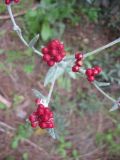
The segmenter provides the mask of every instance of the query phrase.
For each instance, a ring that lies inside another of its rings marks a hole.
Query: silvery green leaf
[[[76,79],[76,74],[74,72],[70,71],[69,73],[68,71],[69,76],[74,79]]]
[[[92,0],[86,0],[87,2],[91,4],[92,2]]]
[[[74,55],[69,55],[71,56],[66,56],[65,59],[65,61],[74,61],[75,59]]]
[[[50,68],[45,78],[44,85],[45,86],[47,86],[50,82],[51,84],[54,79],[55,76],[56,79],[64,73],[64,69],[58,66],[53,66],[55,67]],[[56,71],[57,71],[57,72],[56,73]]]
[[[36,97],[41,99],[45,99],[45,96],[39,91],[35,89],[32,89],[33,93]]]
[[[111,109],[109,111],[111,112],[117,110],[119,108],[117,103],[115,103]]]
[[[39,38],[39,34],[38,34],[30,41],[29,46],[30,47],[32,47],[30,48],[34,47],[34,46],[38,40]]]
[[[102,77],[107,80],[108,80],[108,76],[106,72],[101,72]]]
[[[55,66],[54,66],[50,68],[47,73],[44,81],[44,86],[45,86],[49,83],[51,83],[53,79],[56,72],[57,67]]]
[[[99,87],[103,87],[111,85],[109,84],[111,83],[104,82],[100,82],[96,81],[96,83]]]
[[[66,70],[65,70],[71,78],[76,79],[76,74],[70,70],[72,69],[70,68],[66,68]]]
[[[54,128],[50,129],[47,129],[48,132],[50,136],[54,139],[58,139],[58,134],[56,133]]]

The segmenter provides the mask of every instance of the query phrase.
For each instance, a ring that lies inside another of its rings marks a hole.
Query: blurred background
[[[68,78],[66,74],[62,76],[57,80],[50,104],[51,108],[55,112],[57,117],[56,122],[56,127],[60,136],[60,140],[53,140],[43,129],[33,129],[25,122],[29,115],[34,109],[34,97],[31,90],[35,88],[39,90],[44,94],[47,95],[50,86],[43,88],[44,78],[48,70],[47,64],[43,63],[40,57],[24,46],[12,29],[12,24],[3,1],[0,0],[0,84],[0,160],[120,160],[120,121],[119,110],[111,113],[109,110],[113,104],[100,94],[97,90],[81,77],[76,80]],[[41,45],[43,45],[51,39],[58,38],[64,42],[69,55],[72,55],[76,50],[88,52],[108,43],[116,38],[120,37],[120,0],[63,0],[59,1],[55,0],[20,0],[20,3],[12,6],[13,11],[17,22],[23,31],[24,37],[29,42],[36,34],[40,33],[40,39],[36,46],[40,51]],[[99,64],[104,70],[103,74],[99,77],[99,81],[110,82],[111,86],[102,87],[103,90],[115,98],[119,98],[120,88],[120,44],[118,44],[102,52],[98,55],[87,58],[86,62],[87,66]]]

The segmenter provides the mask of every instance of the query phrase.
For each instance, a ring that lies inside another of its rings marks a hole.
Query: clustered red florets
[[[95,76],[101,73],[102,69],[100,68],[102,67],[96,66],[92,68],[88,68],[85,73],[89,82],[93,82],[95,80]]]
[[[75,55],[75,60],[76,58],[75,65],[72,67],[72,71],[75,72],[79,72],[80,67],[83,65],[83,53],[81,53],[77,52]]]
[[[43,59],[46,63],[47,61],[48,66],[50,66],[50,67],[54,65],[55,63],[59,63],[61,60],[62,62],[62,60],[65,56],[66,55],[66,51],[64,49],[64,44],[59,41],[59,40],[56,39],[51,41],[47,44],[47,47],[46,45],[43,49],[42,47]]]
[[[5,0],[5,3],[8,5],[13,2],[17,3],[21,0]]]
[[[53,112],[49,109],[51,108],[46,107],[42,104],[41,103],[40,99],[36,99],[36,102],[37,106],[38,106],[36,111],[32,113],[29,117],[30,123],[31,121],[31,125],[34,129],[35,128],[38,126],[43,129],[50,128],[54,128],[54,123]]]

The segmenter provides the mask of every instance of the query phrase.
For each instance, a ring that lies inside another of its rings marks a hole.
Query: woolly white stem
[[[12,12],[11,5],[7,5],[7,9],[10,16],[11,20],[13,24],[13,30],[16,31],[17,34],[21,40],[24,44],[26,46],[30,48],[36,53],[41,56],[42,56],[42,53],[40,52],[36,49],[34,47],[30,47],[29,44],[30,43],[27,43],[22,34],[20,27],[17,25]]]
[[[103,91],[95,82],[91,83],[96,87],[96,89],[100,92],[107,98],[114,103],[116,102],[116,100]]]
[[[110,43],[95,50],[91,52],[85,54],[84,57],[85,58],[92,55],[96,54],[102,51],[103,50],[104,50],[120,42],[120,38],[117,39]]]
[[[49,92],[47,99],[47,103],[49,104],[52,94],[55,83],[56,79],[56,75],[58,68],[56,68],[56,72],[55,72],[51,86]]]

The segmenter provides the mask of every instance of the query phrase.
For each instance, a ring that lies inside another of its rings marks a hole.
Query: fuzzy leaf
[[[91,4],[92,2],[92,0],[86,0],[87,2]]]
[[[51,67],[47,73],[46,78],[45,76],[44,86],[46,86],[53,81],[55,75],[56,79],[58,79],[58,77],[62,75],[63,73],[64,75],[64,73],[67,69],[67,67],[71,64],[69,63],[73,62],[73,56],[70,56],[66,57],[64,61],[60,62],[58,65]],[[73,78],[74,77],[75,79],[75,75],[72,74],[71,77]],[[57,73],[56,71],[57,69]]]
[[[99,87],[103,87],[111,85],[109,84],[111,83],[101,82],[100,82],[96,81],[96,83]]]
[[[54,139],[58,139],[58,135],[53,128],[51,129],[49,129],[47,130],[50,136]]]
[[[16,149],[17,148],[19,144],[20,138],[21,137],[18,136],[14,137],[14,139],[12,141],[11,145],[12,149]]]
[[[56,78],[56,79],[64,73],[64,69],[60,67],[56,66],[51,68],[50,68],[45,78],[44,85],[45,86],[47,86],[50,82],[51,84],[54,78],[55,76]],[[56,71],[57,69],[57,73]]]
[[[110,112],[114,111],[118,109],[118,104],[114,104],[110,110],[109,109]]]
[[[51,29],[50,26],[48,22],[44,22],[42,25],[41,32],[41,36],[44,41],[46,41],[50,38],[52,31],[51,33]]]
[[[115,102],[110,110],[110,112],[113,111],[117,110],[120,106],[120,98],[117,98],[119,99]]]
[[[32,89],[33,93],[36,97],[41,99],[45,99],[45,96],[39,91],[35,89]]]
[[[30,41],[29,46],[30,47],[32,47],[30,48],[34,47],[34,46],[38,40],[39,38],[39,34],[38,34]]]
[[[0,102],[0,110],[5,110],[6,109],[6,105],[4,105],[4,104]]]
[[[70,68],[68,68],[65,70],[71,78],[76,79],[76,74],[70,70],[72,69]]]

